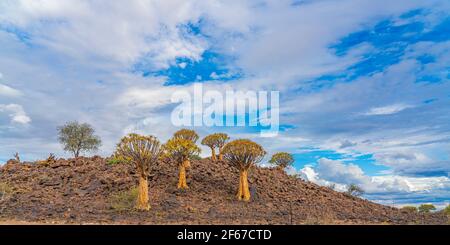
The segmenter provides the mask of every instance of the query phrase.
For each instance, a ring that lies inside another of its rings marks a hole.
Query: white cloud
[[[378,115],[388,115],[397,113],[409,108],[414,107],[410,105],[400,104],[394,104],[392,105],[377,107],[372,108],[367,112],[363,114],[369,116]]]
[[[21,92],[6,85],[2,84],[0,84],[0,96],[14,97],[18,97],[19,96],[23,94]]]
[[[448,82],[426,86],[416,82],[417,78],[428,73],[444,75],[449,62],[450,42],[424,42],[409,46],[400,61],[381,72],[349,82],[328,84],[315,90],[314,78],[332,72],[342,72],[378,49],[369,44],[362,44],[349,50],[348,55],[338,56],[329,47],[348,34],[368,29],[380,21],[393,18],[409,10],[425,7],[430,11],[442,10],[443,1],[399,1],[343,0],[338,4],[332,1],[307,1],[293,8],[290,1],[163,1],[143,0],[127,1],[126,9],[120,2],[68,0],[19,0],[15,1],[0,1],[0,22],[3,27],[11,27],[9,31],[0,30],[0,68],[8,70],[8,79],[16,82],[13,87],[26,88],[26,96],[21,96],[14,104],[2,95],[17,97],[21,92],[0,83],[0,97],[4,115],[14,124],[28,124],[31,120],[21,106],[12,110],[10,105],[23,105],[32,115],[37,130],[5,133],[4,142],[21,142],[13,147],[27,151],[37,151],[32,145],[39,145],[39,150],[64,154],[54,144],[46,145],[41,142],[54,142],[55,127],[70,119],[92,123],[105,143],[101,153],[107,155],[111,153],[115,143],[126,132],[135,131],[167,138],[175,129],[170,123],[170,97],[175,87],[163,87],[163,79],[150,76],[145,78],[135,72],[135,68],[162,69],[174,64],[179,56],[198,62],[206,49],[232,56],[231,68],[240,68],[247,77],[222,83],[218,81],[205,81],[205,87],[222,91],[228,89],[281,90],[281,123],[297,126],[287,132],[281,132],[277,139],[259,139],[255,133],[225,128],[234,137],[249,137],[261,143],[269,152],[280,151],[304,152],[298,147],[310,147],[323,150],[333,150],[350,158],[362,154],[373,154],[377,163],[390,167],[389,177],[378,179],[368,176],[355,164],[351,165],[322,159],[318,167],[306,166],[300,173],[325,185],[340,181],[337,187],[343,191],[348,180],[360,183],[370,192],[388,190],[404,190],[419,191],[428,189],[414,181],[444,183],[446,179],[417,179],[416,175],[423,174],[426,170],[442,172],[450,171],[445,158],[449,156],[449,139]],[[415,59],[428,52],[435,57],[435,62],[425,65],[419,64]],[[200,23],[202,35],[194,35],[185,25]],[[209,73],[212,80],[222,78],[220,73]],[[32,141],[18,139],[24,135],[37,137]],[[199,132],[204,135],[215,129],[199,128]],[[391,117],[360,116],[364,115],[396,115]],[[426,105],[421,102],[430,99],[437,101]],[[20,34],[30,38],[20,42]],[[180,68],[188,68],[187,63],[179,63]],[[177,88],[191,89],[191,84]],[[439,23],[439,18],[428,22]],[[430,190],[438,188],[436,183]],[[427,28],[434,27],[427,22]],[[11,154],[4,150],[1,154]]]
[[[340,161],[323,158],[318,160],[317,166],[306,166],[297,172],[300,176],[302,178],[320,185],[327,186],[334,183],[339,191],[345,191],[346,186],[353,183],[358,185],[369,195],[379,195],[383,193],[387,195],[402,195],[414,193],[418,194],[431,193],[435,191],[443,191],[450,194],[450,178],[442,176],[440,177],[411,177],[395,175],[371,176],[366,175],[359,166],[352,164],[346,164]]]
[[[0,112],[5,112],[9,113],[9,118],[10,116],[11,123],[15,123],[25,125],[29,124],[31,121],[30,117],[28,117],[24,110],[22,106],[17,104],[0,104]]]
[[[11,97],[17,97],[22,95],[22,93],[20,91],[3,84],[0,83],[0,96]],[[0,80],[1,82],[3,78],[3,74],[1,73],[0,73]]]
[[[58,1],[38,0],[21,0],[2,3],[0,10],[0,21],[8,24],[12,24],[33,37],[32,42],[49,48],[59,52],[92,64],[99,61],[116,63],[127,66],[131,65],[140,59],[152,68],[159,68],[166,67],[177,57],[183,57],[198,60],[202,52],[207,48],[207,44],[203,39],[182,31],[180,25],[191,22],[195,22],[200,18],[202,9],[196,1],[162,1],[142,0],[128,1],[126,9],[121,2],[99,1],[93,3],[89,1],[67,0]]]

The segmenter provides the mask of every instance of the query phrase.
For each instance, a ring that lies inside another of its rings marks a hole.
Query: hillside
[[[131,165],[108,165],[106,159],[99,157],[81,157],[77,159],[59,159],[47,165],[32,163],[18,163],[11,160],[0,169],[0,182],[5,183],[12,188],[13,194],[0,202],[0,221],[17,221],[59,223],[109,223],[132,224],[321,224],[334,223],[381,224],[444,224],[448,219],[440,213],[426,215],[409,212],[377,204],[341,193],[287,175],[283,170],[255,167],[249,173],[252,199],[250,203],[237,202],[235,195],[239,173],[225,162],[213,162],[207,159],[192,161],[192,166],[187,173],[189,189],[185,191],[178,191],[176,187],[178,179],[178,170],[175,164],[168,162],[159,162],[152,167],[149,179],[149,186],[151,210],[147,212],[139,212],[131,210],[119,210],[115,204],[117,193],[125,192],[138,183]]]

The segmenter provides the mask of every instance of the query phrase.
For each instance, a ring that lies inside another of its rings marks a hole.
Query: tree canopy
[[[294,163],[294,159],[292,155],[286,152],[279,152],[275,154],[274,154],[270,160],[269,163],[285,168],[288,166],[290,166]]]
[[[97,150],[101,144],[101,140],[98,136],[94,135],[95,130],[88,124],[86,123],[81,124],[76,121],[67,123],[63,126],[58,127],[58,137],[59,141],[63,146],[64,150],[73,153],[74,157],[78,157],[81,152],[88,152]]]
[[[173,139],[174,138],[179,138],[189,140],[193,142],[194,143],[196,143],[199,138],[198,134],[193,130],[185,129],[181,129],[174,133]]]
[[[224,158],[234,165],[242,169],[247,169],[253,164],[260,162],[264,157],[266,153],[262,146],[250,140],[246,139],[239,139],[230,142],[224,146],[223,150]]]
[[[432,204],[423,204],[419,206],[418,209],[420,213],[430,213],[432,211],[436,210],[436,207]]]
[[[146,174],[150,164],[157,161],[161,153],[161,145],[159,141],[156,137],[152,136],[145,136],[132,133],[122,138],[116,149],[114,156],[126,162],[135,164],[140,173]]]
[[[205,145],[211,148],[212,154],[211,158],[212,160],[216,160],[215,148],[218,148],[219,150],[219,159],[222,160],[222,149],[223,147],[229,139],[229,137],[227,134],[221,133],[216,133],[208,135],[204,138],[203,139],[201,143],[203,145]]]
[[[185,160],[190,159],[194,156],[200,154],[201,150],[193,141],[187,139],[181,138],[171,138],[173,139],[169,139],[167,143],[163,146],[164,151],[164,155],[173,158],[178,161],[182,161]]]

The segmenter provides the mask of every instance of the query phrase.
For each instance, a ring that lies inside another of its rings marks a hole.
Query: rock
[[[161,205],[163,209],[164,210],[166,211],[175,209],[179,207],[181,205],[175,196],[170,196],[170,197],[162,202]]]
[[[84,157],[73,159],[59,159],[49,167],[38,165],[11,162],[0,168],[1,181],[10,184],[17,192],[9,198],[0,202],[2,218],[42,222],[50,219],[71,223],[75,222],[88,223],[113,222],[117,223],[172,224],[285,224],[292,221],[288,219],[293,212],[292,224],[316,223],[332,219],[340,223],[356,223],[360,224],[388,222],[394,224],[446,224],[448,218],[439,212],[424,216],[416,213],[406,213],[401,210],[394,209],[340,193],[289,176],[282,170],[256,167],[250,170],[249,177],[251,198],[250,202],[239,202],[235,196],[239,178],[239,171],[225,162],[213,162],[206,160],[192,161],[192,166],[187,173],[189,189],[183,191],[177,190],[178,172],[176,164],[169,161],[153,163],[149,180],[150,212],[137,212],[132,209],[120,210],[114,209],[113,196],[133,207],[136,198],[129,190],[137,185],[136,169],[130,164],[107,165],[105,159],[97,156],[92,158]]]

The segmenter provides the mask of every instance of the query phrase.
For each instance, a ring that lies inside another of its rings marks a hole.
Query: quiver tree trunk
[[[148,210],[150,209],[148,191],[148,181],[146,176],[140,176],[139,180],[138,195],[136,207],[139,210]]]
[[[191,166],[191,164],[189,160],[185,160],[184,159],[183,164],[185,168],[190,168]]]
[[[179,165],[179,176],[178,189],[186,189],[188,188],[186,180],[186,167],[191,165],[190,164],[189,161],[186,160],[182,162],[183,163]]]
[[[248,180],[248,169],[242,169],[240,170],[240,174],[239,189],[237,195],[238,200],[249,201],[250,199],[250,194]]]
[[[213,147],[211,147],[211,153],[212,151],[211,159],[212,161],[216,161],[217,159],[215,152],[215,148]]]
[[[218,158],[219,161],[223,161],[223,156],[222,149],[219,149],[219,153]]]

